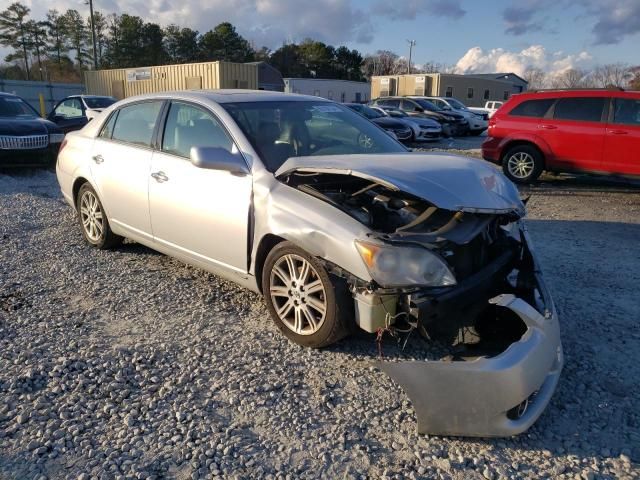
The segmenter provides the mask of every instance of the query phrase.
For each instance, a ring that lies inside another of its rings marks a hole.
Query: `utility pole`
[[[409,51],[408,70],[408,74],[411,74],[411,67],[412,53],[412,49],[416,44],[416,40],[407,40],[407,41],[409,44],[410,49]]]
[[[92,34],[93,61],[94,65],[94,70],[98,69],[97,49],[96,44],[96,35],[94,17],[93,0],[87,0],[90,8],[90,19]]]

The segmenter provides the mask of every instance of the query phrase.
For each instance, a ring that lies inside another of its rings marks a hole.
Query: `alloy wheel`
[[[104,216],[98,200],[95,194],[88,190],[83,193],[80,202],[80,214],[83,227],[88,238],[93,242],[99,242],[103,235],[104,229]]]
[[[510,174],[514,177],[520,179],[526,179],[533,173],[535,166],[535,161],[532,155],[526,152],[517,152],[510,156],[507,162],[507,167]]]
[[[294,254],[286,254],[279,258],[274,264],[270,274],[270,297],[277,314],[281,321],[293,332],[300,335],[312,335],[320,329],[325,319],[327,311],[327,302],[325,288],[316,270],[306,259]]]

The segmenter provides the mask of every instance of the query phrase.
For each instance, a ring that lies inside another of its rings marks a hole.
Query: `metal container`
[[[112,96],[119,99],[141,94],[158,92],[197,89],[258,89],[258,66],[254,64],[247,64],[216,61],[186,64],[142,67],[138,68],[86,71],[84,75],[87,94]]]

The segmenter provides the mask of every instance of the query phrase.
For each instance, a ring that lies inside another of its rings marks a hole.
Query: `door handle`
[[[162,171],[158,171],[151,174],[151,178],[152,176],[158,183],[162,183],[168,181],[169,177],[163,172]]]
[[[557,127],[553,125],[546,124],[542,124],[538,126],[540,127],[538,128],[543,129],[550,130],[557,129]]]
[[[100,164],[104,162],[104,158],[100,155],[99,154],[92,157],[93,161],[97,164]]]
[[[609,130],[609,134],[610,133],[614,135],[624,135],[628,134],[628,132],[624,130]]]

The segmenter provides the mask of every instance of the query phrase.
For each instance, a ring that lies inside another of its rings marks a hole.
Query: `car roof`
[[[17,95],[11,93],[5,92],[0,92],[0,96],[17,97]]]
[[[592,89],[547,89],[532,91],[527,91],[517,94],[513,94],[510,98],[521,100],[532,98],[542,98],[581,97],[619,97],[640,98],[640,92],[635,91],[625,91],[621,89],[605,88],[596,88]]]
[[[150,99],[162,99],[173,98],[187,100],[209,100],[220,104],[227,103],[254,102],[287,101],[322,101],[331,102],[328,100],[314,96],[259,90],[235,89],[222,89],[218,90],[197,90],[179,91],[159,92],[129,97],[125,100],[130,101]]]

